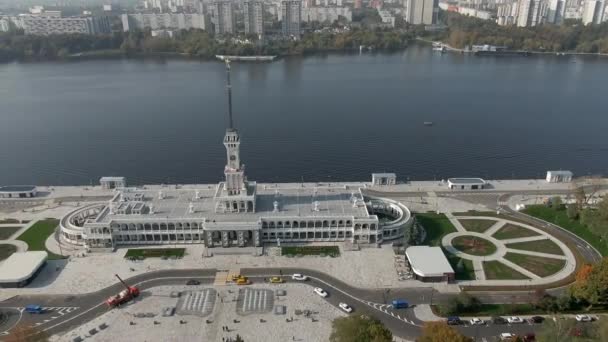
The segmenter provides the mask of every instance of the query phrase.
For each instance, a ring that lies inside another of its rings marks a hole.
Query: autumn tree
[[[364,315],[354,315],[352,316],[344,317],[335,319],[332,323],[332,332],[330,336],[330,342],[391,342],[393,337],[391,332],[378,320]]]
[[[575,298],[586,301],[590,306],[601,304],[608,304],[608,258],[604,258],[599,263],[593,266],[584,266],[577,274],[575,283],[571,285],[570,292]]]
[[[449,326],[444,322],[426,322],[423,327],[422,331],[422,335],[417,339],[417,342],[443,342],[447,341],[454,342],[473,342],[472,338],[465,336],[455,329]]]

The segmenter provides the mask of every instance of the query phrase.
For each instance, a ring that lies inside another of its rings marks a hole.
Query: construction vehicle
[[[117,295],[109,297],[106,301],[106,304],[111,308],[119,306],[139,296],[140,291],[137,287],[133,286],[129,286],[115,273],[116,278],[124,285],[125,289],[119,292]]]

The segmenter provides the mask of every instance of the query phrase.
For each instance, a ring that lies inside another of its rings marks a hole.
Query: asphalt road
[[[311,287],[311,296],[317,295],[312,292],[312,287],[323,287],[329,294],[326,301],[336,306],[341,302],[345,302],[352,306],[355,312],[369,315],[378,318],[396,335],[409,339],[413,339],[420,334],[422,322],[415,318],[412,308],[396,310],[387,305],[395,298],[404,298],[412,305],[446,300],[448,296],[431,293],[431,288],[375,289],[364,289],[353,287],[326,274],[312,270],[296,268],[257,268],[255,269],[242,269],[241,273],[248,276],[256,283],[263,282],[265,278],[282,275],[289,282],[291,273],[300,273],[308,275],[311,279],[303,283]],[[17,296],[0,303],[0,309],[22,308],[30,304],[36,304],[45,307],[69,307],[78,308],[60,316],[50,312],[38,315],[23,313],[21,319],[24,323],[35,325],[50,334],[57,334],[71,330],[103,314],[109,310],[104,303],[105,299],[123,289],[122,285],[118,283],[99,291],[80,295],[37,295]],[[206,285],[212,285],[217,269],[185,269],[149,272],[126,279],[127,284],[138,286],[143,294],[136,300],[147,300],[150,288],[168,285],[184,285],[188,279],[195,279]],[[525,324],[511,326],[491,325],[476,327],[462,326],[458,328],[468,335],[489,341],[502,332],[527,333],[537,330],[538,326]]]

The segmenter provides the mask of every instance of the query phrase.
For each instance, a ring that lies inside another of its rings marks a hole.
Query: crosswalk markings
[[[226,285],[226,283],[228,276],[228,272],[217,272],[214,281],[214,286],[222,286]]]

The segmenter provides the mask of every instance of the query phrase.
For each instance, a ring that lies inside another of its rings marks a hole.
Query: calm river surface
[[[570,169],[578,175],[605,173],[608,168],[608,59],[551,56],[503,58],[434,54],[428,46],[416,46],[395,54],[335,55],[285,59],[269,64],[233,64],[234,114],[242,139],[241,151],[249,179],[265,182],[286,181],[326,181],[367,180],[374,171],[396,172],[401,181],[466,176],[511,178],[540,177],[548,169]],[[226,121],[225,71],[221,62],[108,60],[64,63],[0,64],[0,184],[90,184],[103,175],[127,176],[130,183],[212,183],[221,179],[226,156],[222,142]],[[434,121],[433,127],[423,126],[424,121]]]

